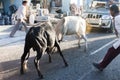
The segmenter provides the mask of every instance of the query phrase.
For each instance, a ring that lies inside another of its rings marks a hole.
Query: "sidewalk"
[[[10,38],[12,37],[9,37],[9,35],[13,27],[13,25],[2,25],[4,26],[0,26],[0,47],[13,43],[20,41],[25,39],[25,35],[26,35],[25,31],[21,31],[19,30],[15,33],[14,37]]]

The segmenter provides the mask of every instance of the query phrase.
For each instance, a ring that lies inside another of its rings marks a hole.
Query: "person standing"
[[[83,0],[70,0],[70,7],[71,15],[81,15],[82,14],[83,6]]]
[[[120,34],[120,20],[119,22],[120,19],[119,10],[118,6],[114,5],[113,4],[110,8],[110,13],[113,18],[113,22],[115,31],[117,37],[117,41],[112,45],[113,46],[109,48],[105,56],[101,62],[97,63],[93,63],[93,66],[98,69],[98,70],[103,71],[114,58],[117,57],[120,52],[120,36],[119,38]]]
[[[20,27],[18,26],[22,24],[25,28],[26,34],[28,30],[27,27],[27,25],[25,21],[27,20],[26,16],[27,10],[26,11],[27,1],[23,1],[22,4],[18,9],[16,13],[15,13],[17,18],[17,22],[14,27],[11,33],[10,32],[10,37],[13,37],[16,32],[19,28]]]

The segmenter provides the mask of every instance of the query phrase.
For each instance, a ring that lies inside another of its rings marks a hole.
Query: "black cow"
[[[40,26],[36,27],[31,27],[26,36],[25,41],[24,52],[21,58],[21,71],[20,69],[21,74],[24,74],[24,72],[27,68],[27,61],[29,57],[30,53],[29,52],[31,48],[35,51],[37,52],[37,54],[34,60],[34,63],[37,70],[38,74],[40,78],[43,78],[43,76],[40,71],[39,65],[39,61],[43,53],[47,52],[49,56],[49,62],[51,62],[51,58],[50,53],[51,53],[53,48],[56,47],[57,47],[58,51],[59,51],[60,55],[62,58],[64,62],[65,66],[68,66],[67,62],[65,61],[67,60],[65,60],[60,48],[58,41],[56,37],[56,33],[52,26],[48,23],[44,23],[46,24],[41,24]]]

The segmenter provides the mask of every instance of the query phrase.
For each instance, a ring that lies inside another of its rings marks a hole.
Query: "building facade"
[[[3,9],[6,14],[9,13],[9,7],[12,5],[14,5],[18,8],[21,4],[22,6],[22,1],[24,0],[0,0],[0,4],[1,2],[3,6],[2,10]],[[31,1],[31,0],[27,0],[29,4]],[[1,9],[1,8],[0,7],[0,9]]]

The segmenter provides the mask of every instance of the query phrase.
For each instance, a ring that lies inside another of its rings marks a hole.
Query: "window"
[[[36,6],[36,4],[39,4],[43,1],[41,0],[31,0],[31,1],[33,4],[33,6]]]

